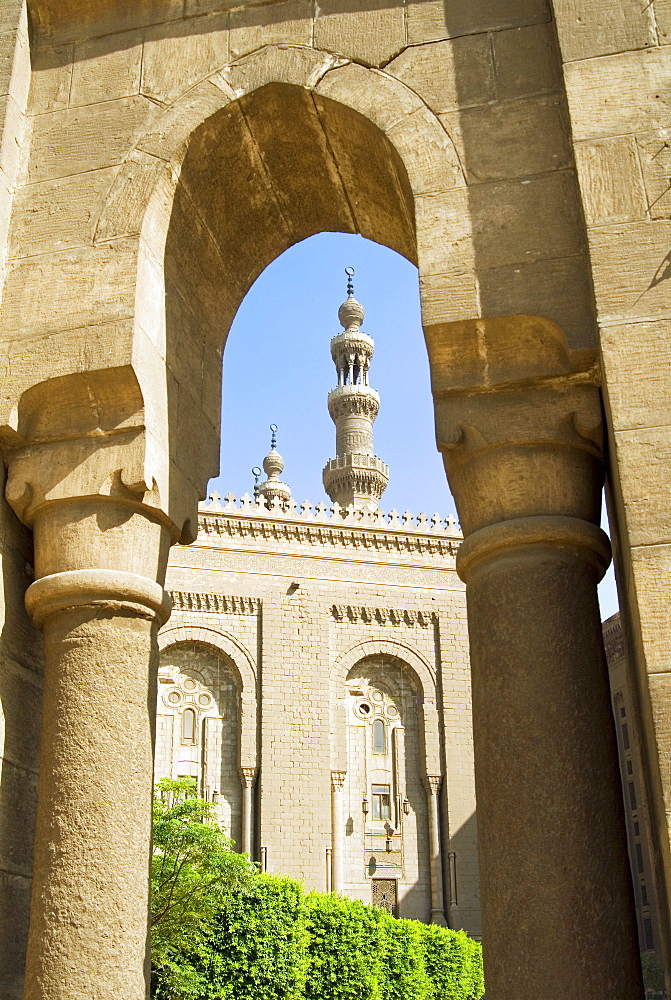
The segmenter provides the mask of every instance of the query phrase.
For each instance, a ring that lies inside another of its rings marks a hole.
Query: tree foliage
[[[187,1000],[201,996],[199,978],[186,955],[209,952],[212,924],[227,898],[250,882],[255,870],[245,856],[233,852],[232,843],[223,833],[213,813],[211,805],[195,795],[196,783],[191,777],[174,780],[165,779],[159,784],[153,807],[153,853],[151,865],[151,940],[154,996]]]
[[[160,1000],[404,1000],[480,1000],[484,992],[480,946],[464,933],[393,917],[385,911],[334,894],[306,893],[298,881],[259,874],[246,858],[231,851],[231,843],[222,833],[207,802],[196,798],[193,779],[161,782],[154,809],[154,854],[152,862],[152,996]]]

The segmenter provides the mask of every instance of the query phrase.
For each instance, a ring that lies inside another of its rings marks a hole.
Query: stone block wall
[[[447,917],[477,936],[480,932],[470,699],[464,589],[453,567],[458,538],[450,527],[368,521],[360,523],[355,515],[302,515],[229,504],[225,511],[204,507],[197,543],[173,551],[167,586],[176,593],[178,606],[162,634],[162,645],[211,631],[245,649],[256,673],[257,715],[242,724],[253,729],[258,748],[258,773],[255,791],[255,855],[263,850],[268,870],[303,879],[307,887],[323,891],[331,884],[326,851],[332,851],[331,772],[344,772],[344,892],[371,901],[371,872],[364,874],[363,793],[371,798],[364,745],[348,721],[346,681],[370,664],[388,664],[390,689],[399,670],[414,692],[407,709],[414,721],[406,732],[403,766],[411,809],[403,820],[405,864],[399,875],[399,914],[428,919],[431,908],[428,857],[427,773],[442,776],[441,811],[443,877]],[[258,604],[257,614],[235,613],[240,600]]]
[[[23,602],[25,590],[32,581],[33,568],[32,539],[3,499],[0,503],[0,555],[3,583],[0,599],[0,971],[0,1000],[17,1000],[21,995],[23,969],[29,914],[40,734],[42,667],[41,637],[28,618]]]

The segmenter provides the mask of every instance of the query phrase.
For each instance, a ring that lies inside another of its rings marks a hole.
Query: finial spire
[[[338,315],[343,331],[331,339],[331,353],[338,375],[338,385],[328,396],[329,412],[336,426],[336,458],[328,462],[323,473],[324,486],[331,499],[342,507],[353,504],[356,509],[375,510],[388,481],[388,467],[374,454],[373,439],[373,424],[379,408],[379,395],[369,386],[368,379],[370,363],[374,352],[374,341],[360,329],[364,318],[364,308],[354,297],[353,277],[355,269],[346,267],[348,297],[339,308]]]
[[[271,450],[263,462],[263,469],[267,476],[266,481],[258,485],[258,478],[255,487],[255,494],[263,496],[269,505],[276,497],[282,502],[291,499],[291,491],[289,486],[282,482],[279,477],[284,468],[284,460],[276,449],[278,425],[270,424],[271,436]],[[256,468],[251,471],[256,475]]]

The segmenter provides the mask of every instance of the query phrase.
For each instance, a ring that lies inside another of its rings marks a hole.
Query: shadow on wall
[[[33,627],[25,611],[24,594],[32,579],[32,535],[20,523],[4,499],[5,473],[3,466],[0,478],[0,528],[4,602],[2,631],[0,637],[0,1000],[18,1000],[22,993],[22,976],[28,930],[40,733],[42,664],[41,634]]]
[[[130,34],[132,30],[151,28],[153,40],[200,35],[221,30],[223,20],[228,22],[230,8],[234,5],[223,0],[103,0],[27,0],[29,24],[32,42],[44,50],[43,60],[56,60],[64,56],[53,48],[80,40],[95,38],[100,41],[100,54],[137,44]],[[382,10],[398,8],[402,15],[402,5],[396,0],[361,0],[357,6],[347,0],[325,0],[319,4],[319,13],[326,18],[330,15],[360,13],[372,13]],[[268,24],[268,4],[261,0],[252,0],[247,9],[234,11],[233,27],[251,27]],[[296,21],[298,9],[294,3],[275,3],[277,10],[273,11],[272,22]],[[103,36],[119,31],[121,25],[124,33],[109,42],[109,49]],[[458,0],[458,6],[468,11],[472,5],[471,0]],[[317,47],[333,47],[317,36],[314,41]],[[436,0],[414,0],[419,3],[427,2],[432,6],[437,6]],[[66,60],[72,56],[67,52]]]
[[[445,914],[449,926],[456,930],[463,929],[471,936],[479,940],[481,935],[479,876],[477,856],[477,816],[474,812],[449,839],[449,845],[444,851],[444,888]]]
[[[417,43],[443,38],[452,72],[431,83],[421,78],[421,63],[406,52],[391,65],[409,86],[421,86],[423,96],[454,141],[463,167],[467,188],[452,191],[452,220],[446,236],[454,251],[454,320],[473,316],[538,315],[550,318],[564,330],[570,349],[596,349],[597,335],[584,220],[573,157],[559,51],[549,0],[528,0],[514,4],[501,0],[479,5],[449,0],[418,5],[409,23],[409,41]],[[472,232],[472,261],[460,256],[460,246],[466,246],[469,228]]]

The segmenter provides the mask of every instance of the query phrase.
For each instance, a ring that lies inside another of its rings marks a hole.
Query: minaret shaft
[[[369,367],[374,351],[374,341],[359,328],[365,314],[362,307],[354,298],[349,270],[348,299],[341,305],[338,316],[344,331],[331,340],[331,352],[337,374],[337,387],[329,393],[328,404],[329,412],[336,426],[336,458],[328,462],[323,473],[324,486],[331,499],[344,507],[352,505],[357,509],[375,510],[388,481],[388,467],[374,454],[373,425],[379,409],[379,395],[368,384]]]

